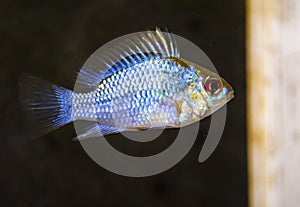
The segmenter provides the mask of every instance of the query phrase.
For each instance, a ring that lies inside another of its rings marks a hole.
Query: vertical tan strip
[[[300,86],[299,82],[300,76],[300,0],[247,0],[246,8],[247,16],[247,83],[248,147],[249,191],[249,207],[265,207],[298,206],[300,202],[300,92]]]

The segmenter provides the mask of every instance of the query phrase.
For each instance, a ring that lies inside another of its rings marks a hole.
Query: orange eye
[[[220,91],[223,86],[221,81],[220,80],[220,79],[210,77],[206,78],[206,79],[204,83],[204,87],[206,91],[212,95],[216,94]]]

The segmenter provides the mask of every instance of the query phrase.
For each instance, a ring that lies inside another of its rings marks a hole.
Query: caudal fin
[[[29,111],[32,116],[35,131],[40,136],[60,127],[72,121],[72,91],[62,87],[54,85],[48,82],[33,76],[26,74],[21,76],[19,83],[20,101],[22,106],[25,110]]]

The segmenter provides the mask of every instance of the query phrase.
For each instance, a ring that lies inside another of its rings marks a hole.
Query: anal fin
[[[79,141],[91,138],[95,138],[110,134],[115,133],[121,132],[120,131],[120,129],[116,128],[118,127],[104,125],[98,122],[94,124],[86,130],[73,139],[73,141]]]

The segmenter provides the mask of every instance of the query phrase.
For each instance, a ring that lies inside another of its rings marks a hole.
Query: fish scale
[[[175,117],[177,112],[173,109],[160,106],[158,104],[166,95],[174,93],[180,90],[184,87],[184,80],[180,80],[175,68],[181,67],[172,60],[166,60],[156,59],[136,65],[135,67],[128,68],[118,73],[108,77],[100,83],[99,87],[95,91],[90,93],[83,99],[81,94],[74,94],[73,101],[73,117],[79,119],[77,118],[92,120],[103,121],[107,124],[117,124],[124,128],[130,125],[145,125],[153,123],[159,124],[165,124],[166,121],[160,117],[170,118],[166,116]],[[130,105],[130,110],[127,116],[119,116],[118,114],[126,113],[127,109],[124,109],[123,105]],[[96,120],[94,110],[96,107],[98,112],[96,114]],[[108,107],[111,115],[103,112],[107,111]],[[153,105],[157,104],[156,108],[149,109]],[[181,83],[181,87],[178,87],[178,83]],[[127,122],[131,116],[130,123]],[[117,89],[121,87],[123,91]],[[153,115],[149,119],[149,114]],[[134,117],[138,115],[138,119]],[[157,122],[161,119],[161,123]]]

